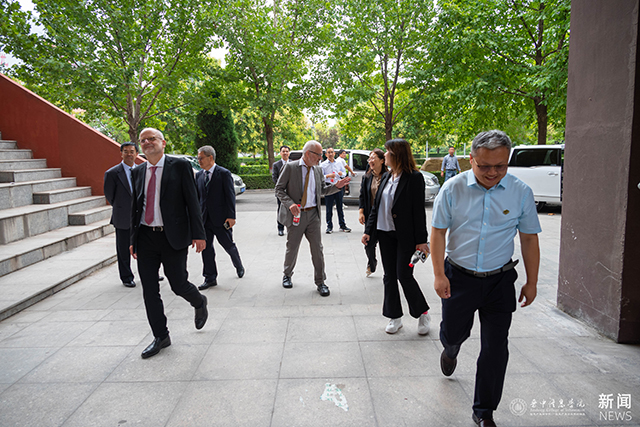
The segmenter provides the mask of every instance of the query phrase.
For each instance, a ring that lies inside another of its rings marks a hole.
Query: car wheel
[[[536,202],[535,201],[536,207],[537,212],[539,212],[543,209],[546,204],[546,202]]]

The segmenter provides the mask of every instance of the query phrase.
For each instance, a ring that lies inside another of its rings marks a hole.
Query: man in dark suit
[[[130,238],[131,204],[131,169],[135,166],[134,162],[138,152],[137,146],[132,142],[122,144],[120,148],[122,160],[122,162],[106,171],[104,175],[104,193],[107,200],[112,207],[112,214],[110,223],[115,227],[116,233],[116,245],[118,265],[120,278],[124,286],[129,287],[136,287],[130,263],[131,256],[129,252]]]
[[[195,309],[195,329],[201,329],[208,319],[207,300],[188,279],[187,264],[188,246],[195,246],[198,253],[205,248],[205,234],[191,164],[185,160],[164,155],[165,140],[159,129],[147,128],[140,133],[139,142],[148,161],[133,169],[132,174],[131,243],[130,252],[137,261],[147,315],[155,339],[142,353],[142,359],[156,355],[161,349],[171,345],[167,323],[159,288],[158,271],[161,263],[173,292],[188,301]]]
[[[202,253],[204,283],[198,287],[202,290],[217,285],[217,267],[215,261],[215,252],[213,244],[214,236],[229,255],[236,270],[238,277],[243,278],[245,271],[236,246],[233,240],[232,228],[235,224],[235,193],[232,176],[229,170],[215,164],[216,151],[210,146],[204,146],[198,149],[198,161],[202,169],[196,173],[196,183],[206,235],[206,246]]]
[[[290,150],[290,147],[283,145],[280,150],[281,159],[274,163],[272,167],[272,179],[275,185],[276,184],[284,165],[288,162]],[[278,232],[279,237],[284,235],[284,225],[277,220]],[[276,195],[277,205],[279,210],[281,202]]]
[[[330,295],[329,289],[324,282],[326,278],[324,267],[320,226],[320,215],[321,195],[327,195],[336,193],[349,182],[351,178],[344,178],[331,185],[325,182],[323,172],[318,163],[322,158],[322,147],[320,143],[312,140],[304,145],[302,158],[298,161],[287,163],[284,168],[276,185],[276,194],[281,202],[278,214],[278,220],[288,227],[283,280],[282,284],[284,288],[293,288],[291,278],[297,259],[300,244],[303,236],[308,240],[314,267],[314,281],[321,296],[325,297]],[[295,216],[298,222],[293,222]]]

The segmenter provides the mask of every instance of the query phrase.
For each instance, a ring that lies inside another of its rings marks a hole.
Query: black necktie
[[[210,180],[210,171],[206,170],[208,171],[205,171],[205,187],[208,187]]]

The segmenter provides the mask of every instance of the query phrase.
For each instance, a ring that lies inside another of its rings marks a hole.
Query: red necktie
[[[157,166],[151,166],[151,175],[147,189],[146,205],[145,214],[145,222],[149,225],[153,222],[154,218],[155,193],[156,191],[156,177],[155,173]]]

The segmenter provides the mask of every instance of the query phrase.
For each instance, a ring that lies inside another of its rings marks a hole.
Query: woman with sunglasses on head
[[[402,139],[393,139],[385,143],[385,164],[391,170],[381,181],[370,213],[367,219],[362,242],[366,246],[373,236],[379,241],[384,274],[384,292],[383,315],[390,319],[385,331],[391,334],[396,333],[402,326],[402,309],[398,284],[399,281],[408,304],[411,316],[418,319],[418,334],[425,335],[429,332],[430,324],[429,306],[413,274],[413,267],[409,265],[414,251],[419,250],[424,253],[430,253],[427,241],[426,216],[424,207],[425,193],[424,178],[416,167],[409,143]]]
[[[380,149],[376,148],[370,154],[368,162],[369,167],[362,179],[360,190],[359,203],[359,222],[365,226],[382,179],[386,176],[388,170],[385,164],[384,152]],[[366,271],[367,278],[376,270],[377,263],[376,256],[376,250],[377,238],[373,234],[365,246],[365,250],[368,260]]]

